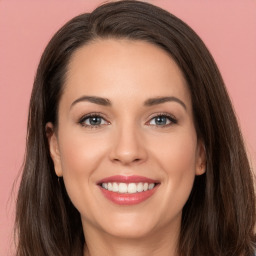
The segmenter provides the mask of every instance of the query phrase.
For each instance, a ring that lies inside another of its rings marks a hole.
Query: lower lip
[[[100,188],[104,196],[109,200],[119,205],[135,205],[140,203],[146,200],[152,196],[156,191],[159,185],[156,185],[153,189],[142,192],[135,193],[129,194],[130,193],[124,194],[116,192],[108,191],[109,190],[102,188],[100,185]]]

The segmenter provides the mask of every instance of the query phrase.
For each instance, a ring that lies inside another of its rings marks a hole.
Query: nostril
[[[137,163],[141,161],[143,159],[138,158],[132,159],[132,157],[129,157],[125,156],[127,157],[114,158],[113,161],[115,162],[119,162],[128,163],[126,164],[131,163]]]

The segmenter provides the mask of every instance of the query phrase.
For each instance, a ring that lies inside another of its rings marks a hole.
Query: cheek
[[[168,211],[172,211],[174,215],[182,211],[182,209],[186,202],[191,192],[194,181],[196,169],[197,142],[196,133],[188,133],[185,132],[181,134],[176,134],[175,136],[167,138],[162,146],[155,149],[155,155],[159,165],[163,171],[164,177],[164,190],[167,195],[163,196],[162,207],[168,207]]]
[[[159,161],[159,165],[162,165],[162,167],[165,171],[167,175],[175,174],[175,176],[184,175],[182,174],[191,172],[195,174],[197,150],[197,137],[195,131],[192,129],[188,130],[188,131],[184,129],[179,132],[180,133],[176,133],[169,135],[167,133],[166,137],[161,139],[162,143],[161,144],[154,142],[154,145],[159,145],[156,147],[150,147],[154,150],[154,154]]]
[[[96,169],[98,164],[106,151],[103,136],[96,135],[86,136],[81,127],[81,130],[69,129],[69,131],[64,131],[60,134],[61,138],[60,141],[61,141],[60,145],[61,161],[64,174],[65,175],[69,173],[73,175],[85,175],[87,176]]]
[[[77,132],[63,132],[59,136],[63,135],[60,140],[61,141],[60,146],[61,161],[63,176],[64,181],[67,192],[72,202],[79,211],[83,208],[84,203],[88,204],[91,199],[88,195],[92,195],[90,194],[93,193],[92,181],[93,173],[98,167],[105,155],[106,148],[105,150],[104,144],[99,137],[99,140],[91,139],[87,136],[82,133]]]

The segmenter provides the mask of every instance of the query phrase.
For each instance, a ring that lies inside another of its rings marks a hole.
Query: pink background
[[[36,0],[0,0],[0,176],[0,256],[11,255],[12,232],[14,215],[14,206],[17,184],[12,191],[13,182],[17,177],[21,168],[24,153],[28,104],[34,76],[41,53],[49,40],[56,30],[72,17],[81,13],[90,11],[103,0],[79,0],[73,1],[69,0]],[[218,0],[213,1],[195,0],[191,1],[179,0],[151,0],[150,2],[165,8],[185,21],[200,35],[212,53],[221,71],[233,102],[253,165],[255,166],[256,142],[256,106],[255,102],[256,94],[256,2],[252,0]]]

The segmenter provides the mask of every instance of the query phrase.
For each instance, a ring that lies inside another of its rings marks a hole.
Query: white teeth
[[[118,184],[117,183],[113,183],[112,190],[114,192],[118,192],[119,190]]]
[[[102,187],[110,191],[121,193],[130,193],[130,194],[138,192],[140,193],[141,192],[153,189],[155,186],[155,184],[153,183],[141,183],[143,182],[137,183],[122,183],[112,182],[114,183],[109,182],[107,183],[102,183]]]
[[[153,189],[155,185],[153,184],[155,183],[150,183],[152,184],[149,184],[148,188],[149,190]]]
[[[137,188],[135,183],[129,183],[128,186],[128,193],[136,193],[137,192]]]
[[[111,191],[112,191],[112,183],[108,183],[108,190]]]
[[[122,193],[127,193],[127,184],[123,183],[120,183],[119,186],[119,191],[117,192]]]
[[[137,186],[137,192],[142,192],[143,191],[143,187],[144,187],[143,183],[139,183]],[[147,184],[146,182],[145,184]]]
[[[148,190],[148,183],[144,183],[143,189],[144,191]]]

